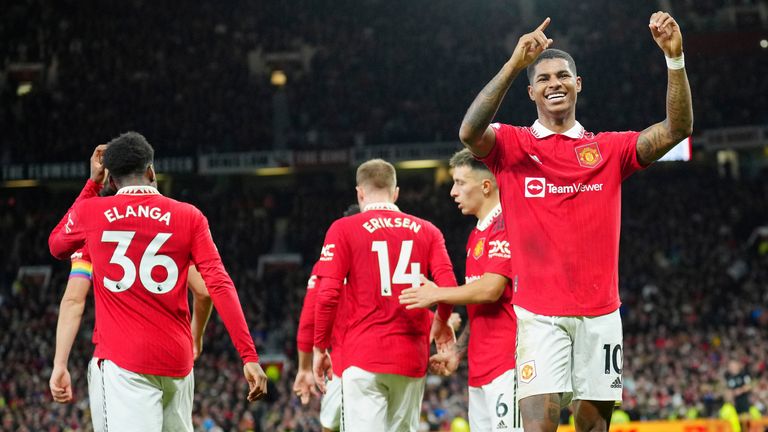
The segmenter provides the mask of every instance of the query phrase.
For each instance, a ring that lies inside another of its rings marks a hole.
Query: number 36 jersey
[[[194,206],[162,196],[155,188],[148,186],[133,186],[121,188],[113,197],[93,198],[100,187],[90,180],[68,212],[50,235],[49,244],[51,254],[62,260],[85,243],[93,264],[93,279],[96,313],[96,326],[99,330],[99,343],[93,356],[110,360],[125,369],[138,373],[176,377],[186,376],[192,369],[193,355],[187,284],[188,267],[193,262],[202,275],[214,303],[243,361],[258,361],[253,341],[248,331],[234,286],[222,263],[212,239],[207,220]]]
[[[353,365],[373,373],[384,373],[420,377],[426,374],[429,351],[430,312],[426,309],[407,310],[399,302],[398,297],[403,289],[420,286],[420,275],[431,277],[438,286],[457,286],[442,234],[431,222],[400,212],[394,204],[377,203],[366,206],[362,213],[337,220],[328,230],[317,266],[320,285],[316,301],[315,332],[315,345],[321,348],[328,347],[335,313],[335,306],[340,295],[344,296],[344,308],[347,331],[342,342],[344,357],[343,369]],[[449,318],[451,307],[441,306],[439,312],[443,319]],[[341,293],[341,283],[345,278],[348,282]]]

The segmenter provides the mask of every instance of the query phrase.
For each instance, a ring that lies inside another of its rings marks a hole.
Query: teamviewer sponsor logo
[[[546,179],[539,177],[525,177],[525,197],[544,197],[546,192]]]

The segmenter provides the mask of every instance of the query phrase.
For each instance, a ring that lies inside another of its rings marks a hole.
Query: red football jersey
[[[318,289],[318,281],[317,272],[318,262],[313,267],[307,286],[307,290],[300,315],[299,325],[297,331],[297,350],[307,353],[312,353],[313,351],[315,324],[315,307]],[[344,315],[343,306],[343,294],[339,299],[339,304],[333,328],[331,340],[331,356],[334,374],[340,377],[343,371],[342,366],[342,346],[343,334],[346,328],[343,322]]]
[[[335,319],[342,280],[347,279],[344,293],[346,330],[342,344],[344,353],[343,367],[356,366],[369,372],[421,377],[426,374],[429,350],[430,313],[425,309],[406,310],[397,299],[403,289],[420,285],[420,275],[427,275],[440,286],[455,286],[456,282],[442,233],[430,222],[401,212],[394,204],[379,203],[366,206],[362,213],[340,219],[333,223],[327,232],[318,267],[320,283],[316,307],[315,332],[315,347],[328,348],[332,325]],[[443,306],[438,311],[446,321],[452,308]]]
[[[598,316],[617,310],[620,304],[618,292],[618,261],[621,203],[621,182],[641,167],[636,156],[636,142],[640,132],[606,132],[595,135],[587,131],[578,123],[564,134],[555,134],[537,122],[531,127],[516,127],[497,123],[492,125],[496,133],[496,143],[490,153],[482,159],[494,174],[500,187],[501,199],[512,256],[514,303],[534,313],[552,316]]]
[[[49,237],[49,248],[55,257],[63,259],[87,242],[93,265],[93,280],[98,334],[97,357],[108,359],[125,369],[138,373],[176,377],[186,376],[192,368],[193,356],[187,288],[188,268],[193,262],[202,275],[215,306],[244,362],[258,360],[233,283],[225,270],[211,236],[207,220],[194,206],[162,196],[155,188],[148,186],[123,187],[112,197],[84,199],[82,193]],[[94,187],[89,179],[86,189]]]
[[[470,304],[466,306],[471,330],[468,348],[469,375],[468,380],[470,386],[477,387],[488,384],[505,372],[515,368],[516,332],[516,319],[512,304],[512,287],[508,283],[500,297],[495,303],[481,304]],[[480,278],[486,273],[494,273],[513,279],[510,263],[510,251],[500,204],[475,227],[468,238],[465,283],[470,283]]]

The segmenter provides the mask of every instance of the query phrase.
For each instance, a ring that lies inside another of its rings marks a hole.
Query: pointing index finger
[[[548,17],[537,27],[536,31],[544,31],[548,26],[551,21],[550,17]]]

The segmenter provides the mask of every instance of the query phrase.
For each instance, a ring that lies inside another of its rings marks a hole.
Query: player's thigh
[[[333,379],[326,383],[326,392],[322,397],[320,411],[320,423],[324,428],[335,431],[340,429],[341,410],[342,400],[342,381],[340,377],[334,375]]]
[[[420,418],[421,405],[424,393],[426,377],[416,378],[393,374],[382,374],[381,378],[388,389],[388,403],[387,410],[388,426],[387,430],[394,432],[408,432],[418,430]]]
[[[618,310],[609,314],[593,317],[579,317],[580,323],[576,328],[574,334],[574,346],[573,383],[574,399],[597,401],[621,401],[623,384],[622,379],[623,357],[623,342],[621,318]]]
[[[121,368],[109,360],[101,360],[104,402],[105,430],[111,432],[132,432],[136,431],[161,432],[163,423],[162,390],[158,381],[145,375],[135,373]]]
[[[162,402],[163,406],[163,424],[162,428],[163,432],[193,432],[192,418],[192,414],[194,394],[194,375],[192,370],[186,377],[179,378],[169,377],[162,377],[163,398]]]
[[[91,416],[94,432],[105,432],[105,419],[104,415],[105,409],[104,402],[105,404],[103,388],[104,384],[102,377],[102,372],[99,363],[99,359],[94,357],[88,362],[87,377],[88,385],[89,401]]]
[[[486,397],[485,393],[481,387],[468,386],[468,418],[471,431],[490,431],[492,418],[488,407],[489,403],[486,402],[485,397]]]
[[[342,430],[349,432],[360,431],[387,432],[387,396],[385,387],[380,383],[377,374],[353,366],[346,369],[343,373],[341,382],[342,386]]]
[[[572,391],[571,382],[571,337],[569,333],[570,317],[554,317],[535,314],[525,309],[515,306],[518,327],[516,352],[517,360],[518,389],[517,396],[519,401],[530,396],[545,394],[563,394],[564,402],[570,400],[570,395]]]
[[[522,422],[517,397],[516,370],[512,369],[502,374],[489,383],[479,388],[470,386],[469,401],[469,408],[470,429],[481,431],[502,431],[507,432],[522,431]],[[473,404],[473,394],[475,400]]]

